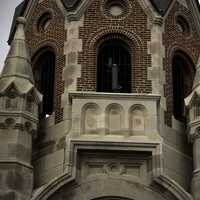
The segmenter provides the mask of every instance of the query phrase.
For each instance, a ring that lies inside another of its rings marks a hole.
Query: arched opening
[[[172,61],[172,67],[173,87],[173,112],[174,116],[176,119],[184,122],[185,120],[184,107],[184,98],[189,95],[192,89],[192,86],[195,73],[195,68],[193,63],[189,56],[184,53],[185,52],[177,51],[174,55]]]
[[[124,42],[118,39],[113,39],[105,41],[101,44],[98,50],[98,56],[97,63],[98,61],[97,72],[97,91],[100,92],[109,92],[130,93],[131,91],[131,57],[128,45]]]
[[[178,15],[176,20],[178,31],[185,35],[189,35],[190,31],[190,27],[187,21],[184,17],[179,15],[179,17]]]
[[[132,200],[130,199],[118,197],[114,197],[110,196],[112,197],[105,197],[94,199],[95,200]]]
[[[40,112],[40,117],[43,118],[48,115],[51,115],[53,111],[54,103],[54,89],[55,69],[55,55],[54,51],[50,48],[46,48],[39,50],[33,60],[33,70],[35,81],[36,86],[39,91],[43,94],[43,97],[42,108]]]

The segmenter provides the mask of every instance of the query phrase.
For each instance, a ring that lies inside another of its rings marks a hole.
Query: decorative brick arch
[[[178,43],[173,43],[172,46],[171,44],[167,50],[167,57],[171,58],[169,59],[173,58],[174,55],[176,51],[181,51],[183,52],[190,57],[193,62],[196,63],[198,58],[186,47]]]
[[[164,86],[164,93],[166,100],[166,107],[167,111],[165,114],[165,121],[170,127],[172,122],[173,108],[173,92],[172,87],[173,83],[172,76],[172,60],[174,56],[177,51],[183,52],[191,60],[195,67],[198,58],[193,54],[192,54],[190,50],[184,46],[178,43],[173,43],[175,44],[170,45],[168,49],[166,49],[166,55],[167,59],[165,61],[166,80],[166,84]]]
[[[35,49],[32,49],[31,53],[32,61],[36,55],[37,54],[38,54],[41,49],[45,49],[47,47],[51,48],[54,52],[57,57],[60,50],[58,46],[58,45],[55,40],[44,40],[40,42]]]
[[[64,90],[64,83],[61,76],[60,75],[61,69],[62,71],[63,66],[61,67],[62,64],[61,61],[64,60],[63,52],[62,48],[60,48],[59,44],[53,39],[48,39],[40,41],[37,45],[37,47],[33,48],[31,53],[32,61],[32,67],[34,67],[34,63],[40,55],[46,51],[50,50],[51,51],[55,54],[55,71],[54,90],[54,103],[55,119],[55,123],[59,122],[62,120],[63,114],[63,110],[61,107],[61,95],[63,94]]]
[[[64,49],[64,44],[66,37],[65,23],[65,18],[63,14],[60,10],[55,1],[42,1],[36,4],[33,10],[31,10],[31,14],[28,18],[25,32],[26,36],[27,44],[29,48],[31,56],[34,56],[36,52],[40,49],[44,47],[49,46],[54,49],[56,55],[55,78],[56,76],[55,83],[55,105],[54,103],[55,111],[55,123],[60,123],[63,119],[63,111],[61,107],[61,96],[64,91],[64,83],[62,79],[62,72],[65,65],[65,56],[63,55]],[[39,18],[46,12],[50,13],[52,17],[49,25],[47,30],[40,32],[37,29],[38,23]]]
[[[92,34],[91,35],[87,40],[83,46],[84,51],[80,54],[80,58],[78,59],[84,60],[83,64],[82,65],[81,78],[78,79],[78,90],[81,91],[96,91],[96,74],[97,58],[98,48],[104,41],[112,39],[118,39],[126,43],[129,48],[130,53],[131,57],[132,69],[132,78],[131,82],[132,86],[132,92],[138,92],[140,87],[138,86],[139,80],[137,80],[136,74],[142,77],[142,76],[146,77],[145,74],[147,74],[147,69],[145,65],[144,67],[144,62],[143,57],[145,53],[144,45],[140,37],[135,33],[128,30],[124,30],[123,27],[113,27],[109,28],[103,28]]]
[[[172,127],[172,117],[173,109],[172,104],[173,106],[172,97],[172,79],[171,75],[172,73],[171,66],[172,62],[172,58],[174,54],[177,50],[184,52],[190,57],[194,64],[196,64],[199,56],[199,47],[200,43],[199,42],[196,38],[198,38],[198,35],[195,23],[195,21],[191,12],[177,1],[174,1],[174,2],[168,11],[168,12],[165,17],[165,21],[164,26],[165,31],[163,35],[163,44],[165,47],[165,56],[163,64],[165,75],[164,96],[166,99],[165,122],[166,126]],[[183,16],[186,20],[188,23],[190,27],[190,33],[188,34],[182,34],[182,33],[178,31],[176,20],[177,16]]]

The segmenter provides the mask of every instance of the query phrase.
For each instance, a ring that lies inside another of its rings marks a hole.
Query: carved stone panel
[[[119,154],[115,154],[109,153],[107,154],[103,153],[91,154],[93,153],[89,153],[81,156],[80,160],[81,166],[80,175],[81,179],[93,179],[97,177],[105,178],[108,176],[119,177],[137,182],[143,182],[145,185],[148,181],[148,174],[147,170],[150,163],[149,162],[147,158],[149,156],[145,155],[145,154],[139,157],[137,155]]]
[[[97,105],[93,103],[90,103],[86,104],[83,108],[82,115],[83,113],[83,119],[82,121],[83,125],[82,123],[83,133],[86,134],[97,134],[98,125],[99,111],[100,113],[99,109],[98,105]]]
[[[139,105],[134,105],[130,110],[130,117],[129,121],[130,125],[131,135],[136,135],[140,136],[141,135],[145,135],[145,125],[146,111],[144,107],[145,106]]]
[[[31,96],[28,96],[26,99],[26,111],[33,113],[34,111],[34,102]]]
[[[116,104],[111,104],[110,106],[109,104],[106,110],[106,122],[108,129],[108,134],[115,134],[119,135],[122,134],[122,130],[124,121],[124,114],[123,109],[120,105]]]
[[[17,97],[13,98],[6,97],[5,104],[5,109],[8,110],[16,110],[18,106],[18,98]]]

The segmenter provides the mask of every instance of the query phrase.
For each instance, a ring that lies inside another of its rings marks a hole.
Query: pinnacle
[[[4,81],[6,77],[7,79],[11,78],[16,77],[29,80],[32,84],[34,82],[33,80],[33,76],[30,61],[30,59],[25,39],[25,35],[24,28],[26,23],[26,19],[23,17],[18,17],[17,20],[17,26],[13,41],[12,41],[10,49],[5,62],[5,65],[2,72],[0,79],[4,78]]]

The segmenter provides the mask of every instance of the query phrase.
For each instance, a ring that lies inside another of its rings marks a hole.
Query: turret
[[[196,67],[196,72],[193,84],[193,89],[190,95],[186,98],[185,97],[186,112],[188,112],[188,122],[187,126],[188,130],[188,136],[189,140],[193,145],[193,173],[192,188],[192,192],[194,199],[195,200],[200,200],[200,189],[199,191],[200,185],[200,151],[199,153],[200,145],[200,59]]]
[[[28,51],[26,46],[24,30],[25,22],[25,18],[19,17],[17,21],[17,29],[8,54],[5,63],[0,79],[0,153],[0,199],[12,199],[21,200],[30,199],[33,186],[33,168],[31,164],[32,152],[32,138],[37,136],[38,114],[38,106],[41,101],[42,97],[41,95],[35,87],[33,77]]]

